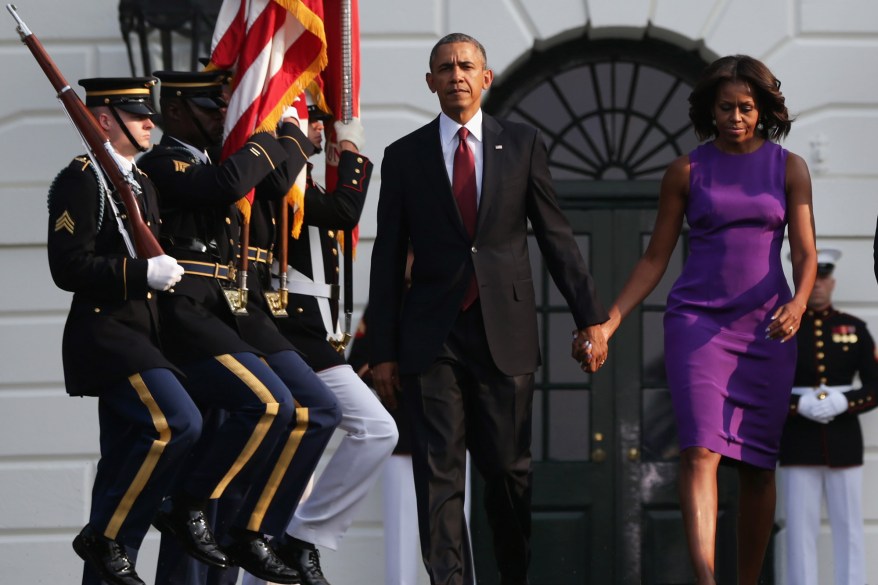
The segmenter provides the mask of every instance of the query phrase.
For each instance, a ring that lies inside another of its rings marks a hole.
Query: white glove
[[[167,255],[161,255],[147,259],[147,281],[149,286],[155,290],[166,291],[181,280],[184,270],[175,259]]]
[[[841,390],[836,388],[832,389],[827,388],[828,395],[824,402],[829,402],[832,408],[833,416],[837,416],[843,413],[848,409],[849,405],[847,398]]]
[[[307,130],[303,128],[303,124],[299,116],[298,111],[296,107],[291,105],[285,109],[281,117],[281,122],[289,121],[297,125],[299,128],[301,130],[307,134]],[[292,118],[292,121],[287,119]]]
[[[345,124],[340,121],[335,121],[334,126],[336,137],[336,141],[339,145],[344,141],[352,142],[358,151],[362,151],[365,146],[365,132],[363,127],[359,118],[352,118],[349,123]]]
[[[814,390],[805,394],[801,395],[798,405],[798,414],[821,424],[826,424],[835,418],[829,411],[824,404],[827,400],[819,400],[817,395],[820,390]]]

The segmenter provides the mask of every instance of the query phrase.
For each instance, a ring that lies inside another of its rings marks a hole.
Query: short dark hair
[[[484,47],[478,40],[473,37],[463,33],[450,33],[439,40],[432,49],[429,58],[429,70],[432,71],[432,66],[440,46],[453,43],[459,43],[463,42],[472,44],[480,53],[483,59],[483,66],[487,69],[487,60],[486,51]]]
[[[689,98],[690,107],[689,116],[697,136],[701,140],[716,137],[719,133],[713,121],[713,110],[719,85],[725,82],[743,81],[749,84],[753,90],[762,128],[759,132],[765,138],[775,140],[786,137],[790,130],[792,122],[785,104],[785,99],[780,90],[781,83],[763,62],[746,55],[734,55],[720,58],[709,65],[703,70]]]

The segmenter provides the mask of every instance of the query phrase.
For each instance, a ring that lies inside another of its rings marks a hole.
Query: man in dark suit
[[[529,221],[552,277],[566,299],[576,323],[574,348],[584,346],[582,368],[594,373],[606,359],[607,345],[598,325],[607,319],[568,223],[557,204],[548,167],[546,147],[536,129],[487,116],[480,111],[481,97],[493,80],[482,45],[471,37],[457,33],[441,38],[431,53],[426,85],[438,96],[442,113],[437,119],[387,147],[383,163],[377,234],[372,257],[370,296],[370,360],[376,391],[387,397],[401,384],[412,423],[413,457],[423,557],[433,584],[456,585],[473,582],[463,508],[465,451],[469,447],[473,462],[486,481],[485,507],[493,530],[495,552],[503,585],[525,585],[529,560],[533,374],[540,362],[534,292],[527,243]],[[409,242],[414,253],[410,287],[403,302],[405,264]]]

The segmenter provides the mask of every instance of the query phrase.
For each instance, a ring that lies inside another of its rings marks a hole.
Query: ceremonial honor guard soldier
[[[159,71],[164,139],[139,161],[160,190],[164,221],[161,237],[164,248],[176,254],[185,273],[180,283],[161,296],[159,305],[164,325],[167,355],[187,374],[187,387],[200,408],[226,411],[228,415],[195,449],[191,467],[186,468],[168,506],[156,518],[156,524],[164,534],[173,535],[189,553],[216,567],[225,568],[224,551],[233,563],[253,574],[277,583],[299,583],[299,575],[277,558],[264,536],[282,530],[313,470],[304,465],[291,467],[289,454],[306,448],[297,432],[292,392],[330,395],[325,387],[283,338],[264,328],[264,339],[243,335],[242,321],[260,316],[243,310],[245,297],[236,286],[235,267],[239,254],[239,213],[234,203],[266,180],[289,184],[289,179],[271,180],[273,172],[294,175],[305,161],[299,144],[304,136],[291,124],[282,124],[279,137],[267,132],[255,133],[244,146],[221,162],[212,161],[207,151],[221,145],[226,103],[221,94],[230,75],[229,71],[187,72]],[[209,501],[219,499],[234,481],[250,490],[222,536],[221,549],[211,534],[204,512]],[[163,538],[157,577],[160,583],[193,582],[175,561],[180,559],[172,543]],[[330,432],[338,416],[328,401],[325,424]],[[322,444],[310,456],[316,466]]]
[[[866,582],[862,512],[863,438],[858,415],[878,406],[878,367],[873,339],[862,320],[833,308],[831,299],[835,284],[832,274],[841,253],[837,249],[818,249],[818,275],[797,335],[798,352],[794,386],[790,401],[790,409],[783,433],[780,454],[786,517],[787,583],[799,585],[818,585],[817,561],[821,506],[824,496],[832,532],[835,585],[862,585]],[[859,376],[860,387],[853,387],[855,376]]]
[[[276,320],[279,330],[303,353],[306,360],[335,395],[341,407],[342,417],[339,427],[346,434],[319,476],[308,498],[301,502],[286,532],[276,539],[278,556],[300,573],[303,585],[329,585],[320,565],[318,546],[337,550],[341,539],[352,522],[357,505],[364,500],[380,475],[383,462],[390,456],[398,438],[398,431],[392,418],[371,390],[345,361],[338,328],[339,308],[339,234],[356,226],[363,208],[373,165],[359,150],[364,143],[364,131],[358,118],[354,118],[348,124],[334,123],[340,149],[337,186],[329,193],[312,180],[309,162],[304,203],[304,221],[300,235],[296,239],[287,234],[289,249],[288,283],[289,295],[288,317]],[[308,109],[308,131],[315,153],[322,150],[324,122],[331,117],[311,104]],[[352,242],[345,242],[346,253],[351,253]]]
[[[74,293],[62,341],[63,364],[67,392],[74,396],[97,396],[101,456],[94,481],[89,521],[72,543],[77,554],[85,560],[83,583],[105,582],[115,585],[143,585],[128,554],[136,553],[160,504],[201,431],[202,417],[178,379],[179,372],[160,350],[156,292],[177,284],[183,271],[174,259],[163,254],[150,258],[136,257],[131,234],[130,211],[139,211],[153,235],[159,234],[159,208],[153,183],[133,164],[134,156],[149,147],[154,114],[150,94],[156,79],[148,78],[94,78],[79,81],[86,91],[86,104],[114,149],[113,158],[132,188],[138,210],[127,210],[102,169],[90,156],[78,156],[55,178],[49,192],[48,259],[53,279],[60,288]]]

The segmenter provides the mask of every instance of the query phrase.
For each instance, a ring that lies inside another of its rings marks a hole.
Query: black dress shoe
[[[95,533],[90,525],[86,525],[75,538],[72,544],[74,551],[90,566],[97,571],[103,580],[112,585],[145,585],[144,581],[140,579],[123,546],[118,542]]]
[[[319,552],[314,545],[297,539],[287,537],[286,541],[278,547],[277,554],[285,563],[300,573],[302,585],[330,585],[323,573],[320,563]]]
[[[256,577],[269,582],[288,585],[299,585],[301,582],[299,573],[282,561],[262,537],[238,539],[225,548],[232,562]]]
[[[161,532],[175,538],[190,556],[209,565],[221,568],[226,568],[230,565],[228,557],[219,547],[202,511],[197,509],[179,509],[172,506],[170,511],[159,510],[154,518],[153,525]]]

